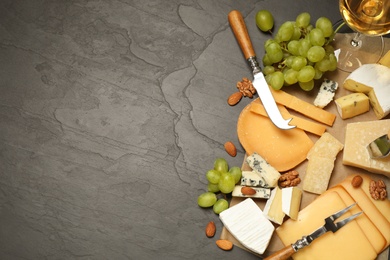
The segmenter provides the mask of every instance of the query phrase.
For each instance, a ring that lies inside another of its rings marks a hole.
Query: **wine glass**
[[[347,72],[351,72],[364,64],[374,63],[378,62],[382,55],[384,50],[384,42],[382,36],[390,32],[390,0],[340,0],[339,3],[341,16],[344,18],[336,26],[335,32],[339,32],[335,37],[335,52],[338,57],[338,68]],[[353,30],[353,33],[347,33],[346,25]]]

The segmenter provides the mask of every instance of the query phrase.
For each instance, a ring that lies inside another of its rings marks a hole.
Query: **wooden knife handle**
[[[255,52],[253,48],[251,40],[248,33],[246,25],[241,13],[236,10],[232,10],[228,15],[228,20],[232,29],[236,39],[246,59],[255,56]]]
[[[264,259],[265,260],[286,260],[290,258],[295,252],[295,251],[291,245],[290,245],[276,252]]]

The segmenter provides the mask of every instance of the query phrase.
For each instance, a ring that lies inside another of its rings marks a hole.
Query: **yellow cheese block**
[[[291,129],[286,131],[278,128],[266,117],[251,112],[251,104],[261,101],[257,99],[253,101],[243,109],[238,119],[237,128],[238,137],[247,154],[257,153],[279,172],[283,172],[293,168],[305,160],[308,152],[313,145],[313,141],[309,137],[304,131],[298,128]]]
[[[336,118],[336,115],[329,112],[313,105],[300,99],[281,90],[275,90],[270,88],[274,98],[277,103],[285,106],[312,119],[330,126],[332,126]]]
[[[299,117],[291,115],[285,107],[281,105],[278,105],[279,110],[284,118],[292,118],[292,120],[289,124],[297,127],[303,130],[317,135],[320,136],[326,131],[326,127],[323,125],[316,123],[312,121],[309,121]],[[253,103],[251,106],[251,111],[257,114],[264,116],[268,116],[263,105],[260,103]]]
[[[361,168],[371,172],[385,175],[390,177],[390,156],[382,159],[371,159],[367,150],[367,145],[378,137],[388,133],[390,126],[390,119],[382,120],[370,121],[351,123],[347,124],[346,129],[343,156],[343,164]]]
[[[285,216],[285,214],[282,209],[282,191],[279,187],[275,187],[272,191],[271,193],[271,197],[268,199],[264,208],[263,213],[267,218],[273,222],[278,224],[282,224]]]
[[[329,181],[334,167],[334,158],[329,158],[317,156],[312,156],[308,162],[305,176],[303,182],[303,190],[309,192],[317,194],[321,194],[327,190]]]
[[[331,158],[335,159],[338,153],[343,149],[344,145],[339,141],[332,135],[329,133],[324,133],[315,143],[313,147],[310,150],[307,155],[307,157],[310,161],[310,157],[313,155],[321,157]]]
[[[300,207],[302,195],[302,190],[296,187],[288,187],[282,189],[282,208],[283,212],[291,218],[291,219],[296,220],[298,216],[298,214]]]
[[[353,93],[339,98],[335,100],[335,103],[337,107],[337,110],[340,115],[342,119],[346,119],[351,118],[369,111],[370,107],[369,99],[365,94],[361,93]]]
[[[368,240],[364,232],[358,224],[356,220],[349,223],[335,233],[328,232],[312,242],[309,246],[302,249],[293,255],[294,260],[330,259],[335,260],[376,259],[377,253],[375,249]],[[318,228],[324,225],[324,219],[330,215],[348,206],[342,199],[338,193],[330,190],[320,196],[304,209],[299,212],[297,221],[289,219],[275,230],[284,245],[290,245],[295,242],[303,236],[308,235]],[[343,217],[351,216],[351,212],[347,212]]]

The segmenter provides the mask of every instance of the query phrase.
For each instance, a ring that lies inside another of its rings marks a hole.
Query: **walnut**
[[[299,174],[297,171],[293,170],[291,170],[281,175],[279,179],[279,184],[282,188],[287,187],[297,186],[301,181],[300,177],[299,179]]]
[[[369,187],[369,191],[371,195],[371,197],[375,200],[385,200],[387,197],[386,185],[383,180],[377,180],[379,181],[371,180]]]
[[[243,76],[242,81],[239,82],[238,81],[236,86],[238,90],[242,93],[244,97],[247,97],[252,98],[253,96],[256,92],[255,88],[254,88],[252,83],[248,78],[244,77]]]

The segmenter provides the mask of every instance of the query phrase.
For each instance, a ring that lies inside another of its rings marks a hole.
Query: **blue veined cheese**
[[[314,105],[318,107],[323,108],[330,103],[333,99],[335,95],[335,93],[338,88],[338,83],[334,81],[328,79],[324,79],[324,82],[321,84],[320,89],[314,101]]]
[[[262,211],[251,198],[248,198],[243,201],[225,210],[219,214],[219,216],[222,222],[227,229],[243,246],[252,251],[259,254],[263,254],[267,248],[271,239],[275,229],[272,223],[264,216]]]
[[[251,154],[253,155],[248,156],[246,160],[249,166],[265,180],[266,184],[270,187],[275,187],[278,185],[278,181],[281,175],[280,174],[277,170],[273,167],[263,158],[258,154],[256,153]]]
[[[256,193],[252,195],[246,195],[241,192],[242,187],[247,187],[244,185],[236,185],[233,191],[232,192],[232,196],[235,197],[246,197],[257,198],[266,199],[270,198],[271,194],[271,190],[270,188],[256,187],[251,187],[252,189],[256,191]]]
[[[245,186],[256,187],[261,187],[268,188],[269,186],[261,175],[257,172],[253,170],[251,171],[242,171],[241,184],[241,185]]]

